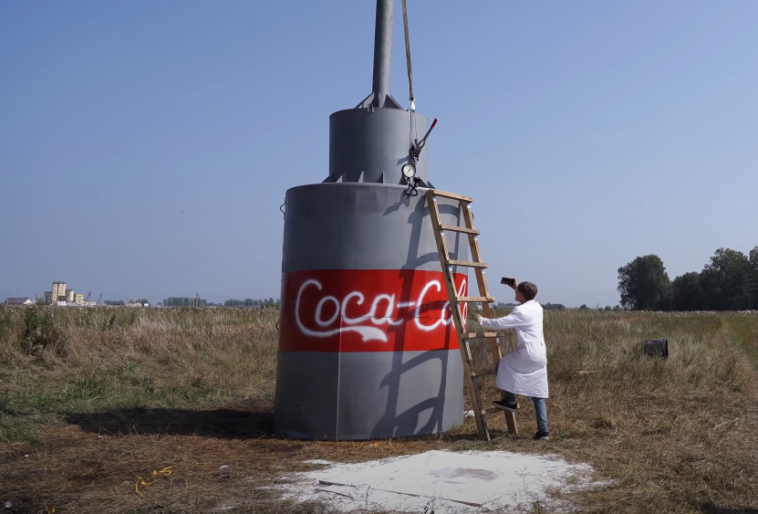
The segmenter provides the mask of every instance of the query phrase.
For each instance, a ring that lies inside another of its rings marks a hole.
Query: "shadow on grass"
[[[90,413],[65,413],[64,417],[67,423],[77,425],[83,430],[100,434],[118,435],[137,434],[143,435],[150,434],[193,435],[225,439],[246,439],[278,436],[273,430],[273,416],[268,410],[261,412],[252,412],[228,409],[201,410],[159,408],[129,408]]]
[[[739,508],[719,507],[712,503],[708,502],[709,503],[703,503],[699,505],[701,511],[705,514],[758,514],[758,509],[750,508]]]
[[[192,435],[222,439],[232,439],[287,438],[273,429],[273,414],[269,409],[258,408],[258,412],[229,409],[201,410],[161,408],[127,408],[88,413],[67,412],[63,414],[65,421],[70,424],[79,426],[83,431],[107,435],[126,435],[130,434],[149,435],[161,434],[176,435]],[[442,436],[447,442],[476,446],[487,444],[479,438],[475,431],[467,433],[447,433]],[[441,435],[425,435],[406,438],[412,441],[436,441]],[[493,437],[509,438],[506,432],[494,430]]]

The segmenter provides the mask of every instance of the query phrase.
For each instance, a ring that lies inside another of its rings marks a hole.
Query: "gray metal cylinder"
[[[330,116],[329,182],[360,182],[398,185],[405,183],[401,171],[402,165],[409,162],[410,149],[414,139],[421,139],[427,130],[428,120],[424,115],[397,109],[373,109],[369,107],[337,111]],[[416,177],[420,179],[425,186],[428,181],[428,147],[420,155],[416,167]]]
[[[410,198],[403,196],[404,187],[375,184],[342,184],[303,185],[287,191],[282,274],[283,280],[275,413],[275,427],[290,437],[322,439],[374,439],[438,433],[463,422],[463,371],[458,343],[450,313],[435,240],[423,194]],[[453,259],[468,260],[468,244],[464,237],[448,231],[445,235]],[[464,223],[457,202],[438,200],[443,223],[453,225]],[[459,295],[467,294],[467,275],[454,268]]]

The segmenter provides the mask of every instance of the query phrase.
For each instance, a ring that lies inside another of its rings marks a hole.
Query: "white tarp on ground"
[[[521,454],[500,451],[484,452],[465,452],[431,451],[421,454],[356,464],[339,464],[316,461],[309,462],[329,466],[321,470],[289,475],[290,482],[285,486],[287,497],[300,501],[322,501],[344,512],[356,512],[362,510],[381,510],[401,512],[421,512],[434,510],[435,514],[472,513],[492,509],[530,507],[537,501],[559,507],[548,495],[549,489],[566,491],[601,484],[592,482],[592,468],[585,464],[570,464],[556,457]]]

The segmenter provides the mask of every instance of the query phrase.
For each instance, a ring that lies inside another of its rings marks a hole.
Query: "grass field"
[[[600,479],[613,481],[606,487],[567,496],[582,512],[644,513],[653,512],[758,513],[758,314],[674,313],[546,312],[545,329],[549,352],[551,442],[532,442],[536,422],[528,401],[519,415],[520,435],[508,436],[501,416],[491,421],[496,439],[491,444],[478,441],[473,420],[442,436],[377,442],[321,442],[284,440],[272,431],[270,410],[273,406],[278,311],[249,309],[108,309],[0,308],[0,501],[13,500],[15,512],[34,513],[46,511],[87,513],[329,512],[323,505],[287,503],[269,488],[286,472],[312,469],[305,459],[355,462],[436,449],[465,450],[475,449],[558,454],[571,461],[590,463]],[[642,356],[643,339],[668,337],[671,355],[666,362]],[[138,478],[170,466],[173,473],[137,494],[134,487]],[[503,338],[504,351],[513,347],[515,339],[511,332]],[[222,478],[217,471],[221,464],[230,465],[231,475]],[[488,352],[483,343],[477,356],[486,367]],[[532,505],[531,512],[547,512],[543,505]]]

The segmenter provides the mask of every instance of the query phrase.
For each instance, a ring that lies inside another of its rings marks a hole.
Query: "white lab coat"
[[[547,362],[546,349],[543,332],[543,310],[540,304],[532,300],[514,308],[509,315],[496,319],[481,318],[480,324],[484,329],[499,330],[511,328],[516,329],[518,340],[518,348],[504,357],[499,363],[496,378],[496,383],[498,388],[515,394],[539,398],[548,398]]]

